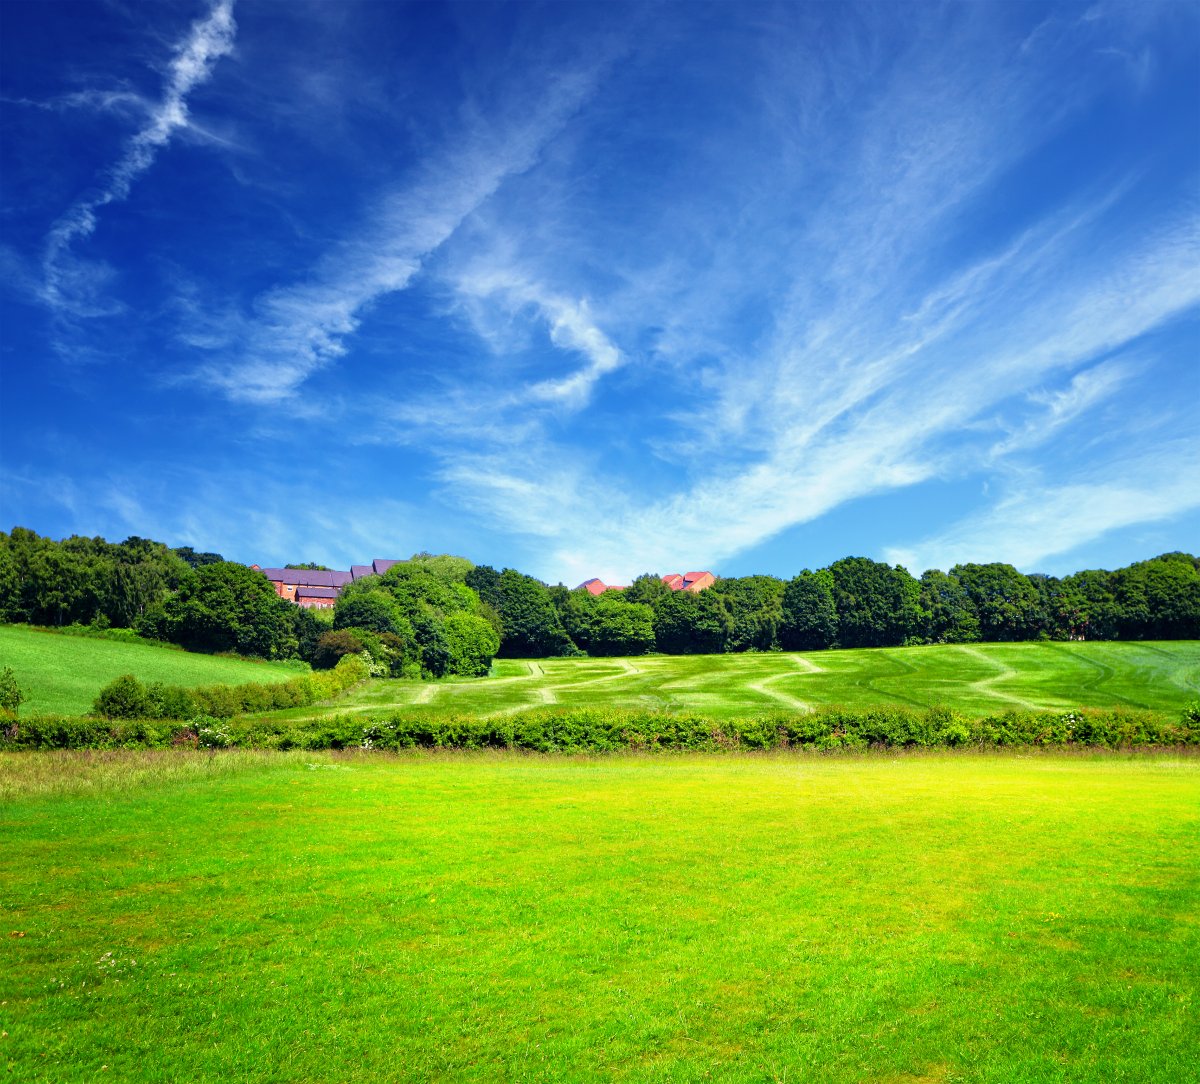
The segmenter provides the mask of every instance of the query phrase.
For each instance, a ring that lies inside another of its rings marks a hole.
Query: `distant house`
[[[661,577],[664,583],[673,591],[683,590],[693,593],[697,593],[713,585],[716,580],[715,575],[708,571],[695,571],[682,574],[671,574]]]
[[[601,580],[597,578],[592,578],[585,581],[576,588],[587,590],[589,594],[596,596],[600,595],[607,591],[612,590],[618,591],[625,590],[625,586],[607,585]]]
[[[312,609],[333,609],[341,589],[334,588],[301,586],[297,588],[294,600],[301,607]]]
[[[333,607],[343,588],[349,583],[371,575],[381,575],[399,561],[394,559],[374,559],[370,565],[352,565],[350,571],[297,569],[291,568],[262,568],[256,564],[249,567],[261,572],[271,583],[279,597],[305,607],[327,609]]]
[[[683,590],[693,593],[697,593],[713,585],[716,580],[715,575],[709,571],[668,574],[660,578],[673,591]],[[583,589],[595,596],[610,590],[625,590],[624,586],[608,585],[598,578],[591,578],[578,585],[577,589]]]

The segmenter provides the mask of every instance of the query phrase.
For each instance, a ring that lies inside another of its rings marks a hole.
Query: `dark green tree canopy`
[[[833,592],[833,575],[828,569],[815,572],[804,570],[789,582],[784,589],[781,607],[782,612],[779,636],[781,646],[788,650],[818,650],[831,647],[836,641],[838,621]]]
[[[662,601],[654,612],[654,632],[658,649],[667,653],[682,654],[718,653],[724,651],[734,623],[722,597],[711,589],[694,594],[683,590],[674,592]]]
[[[990,642],[1018,641],[1036,638],[1039,630],[1040,600],[1038,592],[1030,580],[1011,565],[1001,563],[956,565],[950,572],[963,586],[972,602],[979,621],[981,639]]]
[[[578,647],[591,656],[641,655],[654,648],[655,642],[653,610],[647,605],[625,601],[621,592],[610,591],[594,597],[585,590],[577,590],[573,591],[563,614],[567,632]]]
[[[295,606],[277,597],[271,583],[259,572],[231,561],[201,566],[177,594],[168,599],[163,609],[170,640],[195,650],[209,652],[232,651],[241,654],[271,658],[295,657],[297,649]]]
[[[742,577],[720,579],[709,589],[723,598],[731,619],[731,628],[726,649],[736,652],[749,650],[766,651],[779,646],[779,633],[783,617],[784,581],[772,576],[755,575]]]
[[[833,593],[838,616],[837,644],[842,647],[894,646],[902,644],[917,632],[919,585],[901,566],[894,567],[863,557],[850,557],[835,562],[828,568],[833,578]]]
[[[931,643],[965,643],[978,641],[980,637],[979,621],[969,594],[958,579],[934,568],[925,572],[920,579],[919,618],[922,638]]]
[[[380,576],[363,577],[345,586],[333,611],[305,609],[279,599],[262,574],[209,554],[133,536],[118,544],[76,535],[57,542],[18,526],[0,537],[0,621],[126,628],[197,650],[328,660],[333,656],[320,642],[335,624],[370,654],[375,672],[433,675],[479,673],[493,637],[502,656],[541,657],[579,653],[695,652],[885,646],[909,642],[960,642],[1037,639],[1200,639],[1200,560],[1187,553],[1169,553],[1113,571],[1085,570],[1063,578],[1022,572],[1002,563],[957,565],[948,574],[934,568],[915,581],[905,570],[859,556],[783,581],[771,576],[726,577],[699,594],[671,591],[656,574],[640,575],[628,589],[591,598],[507,568],[501,572],[454,555],[419,553]]]

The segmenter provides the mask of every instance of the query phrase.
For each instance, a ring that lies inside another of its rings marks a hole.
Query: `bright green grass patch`
[[[1174,757],[938,756],[613,757],[591,760],[506,756],[329,757],[242,759],[228,771],[51,799],[34,792],[0,809],[0,1068],[21,1081],[229,1081],[919,1081],[1180,1081],[1194,1078],[1200,1039],[1200,760]],[[28,755],[0,756],[0,777],[22,774]]]
[[[63,635],[16,625],[0,625],[0,666],[11,666],[27,696],[20,713],[82,714],[88,710],[100,689],[119,675],[132,673],[144,683],[155,681],[190,687],[215,684],[270,683],[285,681],[297,675],[296,662],[263,662],[190,653],[165,647]]]
[[[716,719],[782,710],[803,710],[834,705],[857,709],[888,703],[924,708],[940,705],[975,715],[1014,709],[1070,710],[1081,707],[1131,707],[1177,712],[1200,694],[1200,641],[1145,643],[1025,643],[707,656],[652,656],[618,659],[496,660],[491,678],[436,682],[373,681],[328,708],[289,710],[287,717],[312,719],[324,714],[403,707],[439,714],[454,713],[489,715],[551,705],[690,711]]]

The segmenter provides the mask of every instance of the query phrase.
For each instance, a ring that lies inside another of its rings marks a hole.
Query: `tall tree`
[[[1037,590],[1028,578],[1010,565],[1001,563],[955,565],[950,574],[958,579],[968,593],[979,619],[981,639],[988,642],[1006,642],[1036,639],[1040,628],[1040,598]]]
[[[833,577],[833,593],[838,616],[838,644],[842,647],[892,646],[901,644],[917,630],[919,585],[904,568],[891,566],[863,557],[850,557],[835,562],[828,568]]]
[[[726,650],[737,652],[751,650],[766,651],[779,646],[778,636],[783,614],[784,581],[772,576],[754,575],[744,577],[720,579],[709,589],[724,598],[732,622]]]
[[[608,592],[594,597],[584,590],[575,590],[563,615],[566,631],[577,646],[591,656],[643,655],[655,646],[654,613],[650,606],[626,601],[619,592]]]
[[[199,566],[192,579],[163,606],[170,640],[196,650],[210,652],[230,651],[267,658],[294,658],[298,648],[293,605],[277,597],[269,581],[259,572],[230,561]]]
[[[969,594],[958,579],[939,570],[934,569],[925,571],[920,580],[919,609],[920,636],[929,643],[965,643],[978,641],[980,637],[979,620]]]
[[[1120,628],[1122,639],[1187,639],[1200,638],[1200,560],[1190,554],[1174,552],[1131,565],[1117,573],[1115,593],[1121,611]]]
[[[654,610],[654,629],[657,646],[660,651],[673,654],[719,653],[724,651],[732,628],[732,620],[723,598],[711,589],[695,594],[685,591],[674,592]]]
[[[804,569],[785,586],[782,601],[782,615],[779,632],[780,645],[787,650],[818,650],[832,647],[836,641],[838,626],[837,612],[834,600],[834,582],[832,573],[827,568],[816,572]]]

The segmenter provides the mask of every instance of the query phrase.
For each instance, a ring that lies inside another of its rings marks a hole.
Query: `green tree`
[[[776,577],[760,575],[720,579],[708,590],[716,593],[724,599],[731,618],[731,630],[725,649],[736,652],[751,650],[766,651],[779,646],[778,636],[783,617],[784,582]]]
[[[781,605],[782,611],[779,634],[780,645],[787,650],[817,650],[829,648],[836,643],[838,623],[833,591],[834,587],[833,575],[827,568],[814,572],[805,569],[785,586]]]
[[[652,609],[645,604],[627,602],[619,592],[607,592],[599,596],[593,596],[585,590],[575,590],[563,615],[567,632],[577,646],[591,656],[641,655],[652,649],[655,645],[654,616]]]
[[[18,568],[8,543],[8,536],[0,533],[0,623],[20,621],[26,617],[21,604],[21,582]]]
[[[511,569],[504,569],[489,586],[486,598],[498,611],[503,631],[500,653],[504,657],[529,658],[552,657],[573,654],[576,650],[552,601],[549,589],[538,580]]]
[[[657,647],[661,651],[672,654],[717,653],[724,651],[732,628],[732,620],[723,598],[711,589],[695,594],[681,590],[664,599],[654,612],[654,628]]]
[[[917,631],[919,585],[902,566],[893,567],[864,557],[850,557],[835,562],[828,568],[833,578],[833,595],[838,617],[837,643],[843,648],[901,645]]]
[[[980,635],[979,621],[969,594],[958,579],[939,570],[933,569],[925,572],[920,579],[919,610],[920,636],[928,643],[966,643],[979,641]]]
[[[958,579],[970,598],[979,620],[981,639],[988,642],[1008,642],[1035,639],[1040,628],[1040,598],[1037,590],[1027,577],[1007,563],[955,565],[950,574]]]
[[[660,576],[652,573],[645,573],[636,577],[624,593],[626,600],[630,602],[644,604],[655,608],[674,593],[663,581]]]
[[[1190,554],[1174,552],[1131,565],[1115,574],[1115,592],[1120,610],[1121,639],[1192,639],[1200,637],[1200,562]]]
[[[294,658],[298,649],[293,604],[279,599],[269,581],[259,572],[231,561],[199,566],[189,581],[164,606],[165,620],[170,639],[194,650],[210,652],[230,651],[267,658]]]
[[[16,716],[21,703],[26,699],[25,693],[11,668],[6,665],[0,672],[0,715]]]
[[[310,661],[315,669],[333,669],[344,655],[360,654],[367,648],[360,630],[342,628],[327,630],[319,636]]]
[[[175,548],[173,552],[188,565],[194,569],[213,564],[225,562],[220,554],[212,552],[198,552],[189,546]]]
[[[443,636],[447,645],[450,657],[447,672],[463,676],[486,676],[499,646],[499,637],[490,623],[480,615],[463,612],[449,614],[443,623]]]
[[[338,600],[334,610],[334,628],[356,627],[370,629],[380,633],[398,634],[407,622],[394,596],[388,590],[367,588],[358,590],[346,590]]]
[[[113,680],[101,690],[92,705],[92,714],[114,719],[125,719],[146,718],[150,713],[150,698],[146,688],[133,674],[124,674]]]
[[[1077,620],[1072,631],[1072,638],[1094,640],[1112,640],[1118,638],[1121,621],[1121,609],[1114,591],[1115,578],[1113,573],[1105,570],[1083,570],[1065,578],[1064,583],[1078,602]]]

